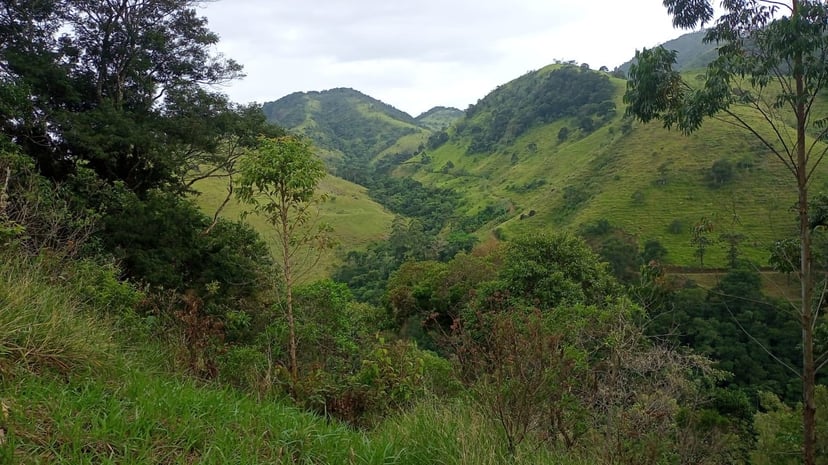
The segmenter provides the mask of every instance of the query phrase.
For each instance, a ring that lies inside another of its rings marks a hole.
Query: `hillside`
[[[416,117],[418,123],[432,130],[437,131],[444,130],[453,123],[463,117],[464,113],[463,111],[456,108],[439,106],[427,111]]]
[[[594,225],[605,225],[602,234],[613,231],[640,244],[655,238],[668,250],[667,263],[683,266],[699,266],[699,260],[691,243],[691,230],[704,217],[713,224],[711,238],[717,243],[705,252],[704,266],[724,266],[728,242],[720,239],[737,236],[741,254],[765,266],[771,242],[791,236],[796,229],[790,208],[796,198],[776,160],[763,152],[751,136],[727,126],[709,123],[690,138],[663,129],[657,124],[635,124],[623,117],[625,81],[590,71],[554,65],[510,81],[487,96],[454,127],[447,142],[411,163],[396,169],[397,176],[411,176],[429,186],[452,188],[465,199],[462,216],[482,215],[489,220],[477,234],[482,237],[493,231],[501,238],[559,228],[582,232]],[[568,87],[592,81],[602,96],[564,99]],[[549,99],[525,98],[546,89]],[[717,169],[726,171],[720,179]]]
[[[674,68],[680,71],[685,71],[703,68],[714,59],[716,58],[716,43],[704,43],[703,39],[706,33],[705,29],[685,34],[675,39],[670,40],[660,45],[669,50],[673,50],[677,52],[677,59]],[[633,61],[629,60],[617,68],[626,75],[629,71],[631,65]],[[645,46],[650,49],[655,44],[650,44]]]
[[[376,156],[390,147],[401,138],[430,132],[410,115],[380,101],[352,89],[338,88],[319,92],[295,93],[263,105],[263,110],[269,121],[310,137],[318,148],[322,149],[322,154],[332,171],[340,177],[364,185],[364,172]]]
[[[328,194],[328,200],[320,206],[319,220],[332,226],[334,231],[333,238],[338,244],[337,249],[325,252],[318,266],[304,279],[309,280],[324,278],[329,275],[331,270],[338,262],[338,252],[364,248],[367,244],[387,237],[394,216],[382,206],[370,199],[365,188],[329,174],[320,184],[318,192]],[[194,186],[199,193],[195,199],[200,208],[211,215],[222,203],[226,195],[226,185],[223,180],[214,178],[202,181]],[[271,248],[276,246],[275,237],[269,224],[259,217],[251,216],[246,219],[262,236]],[[222,216],[238,220],[243,210],[242,206],[234,198],[223,211]]]
[[[175,327],[172,313],[141,314],[139,300],[150,298],[128,284],[117,282],[113,270],[82,262],[66,263],[8,255],[5,249],[0,268],[0,353],[0,462],[4,464],[72,464],[95,463],[120,464],[282,464],[311,463],[369,465],[440,463],[469,464],[502,463],[508,459],[501,441],[490,440],[500,435],[497,426],[463,399],[423,402],[407,410],[389,416],[371,430],[355,429],[342,422],[306,411],[283,396],[238,387],[239,380],[264,379],[264,371],[253,349],[224,346],[219,379],[198,379],[185,366],[189,351],[200,350],[186,343],[185,335]],[[512,461],[517,464],[574,463],[527,446],[524,459]]]

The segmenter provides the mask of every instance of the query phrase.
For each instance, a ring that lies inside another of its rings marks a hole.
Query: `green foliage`
[[[457,126],[457,135],[466,135],[472,137],[467,153],[490,153],[499,144],[508,144],[534,126],[567,117],[578,116],[582,119],[599,112],[598,104],[611,99],[614,89],[606,75],[581,69],[574,66],[562,66],[551,70],[529,73],[510,83],[495,90],[466,111],[466,125]]]
[[[675,50],[677,53],[675,68],[680,71],[691,71],[704,68],[716,58],[716,42],[709,42],[704,40],[706,34],[706,30],[699,30],[684,34],[677,38],[666,41],[662,46],[668,50]],[[620,72],[622,79],[626,79],[626,75],[635,61],[631,60],[619,66],[615,71]]]
[[[443,131],[456,121],[464,116],[464,112],[456,108],[437,106],[416,117],[418,123],[434,131]]]
[[[666,230],[671,234],[683,234],[685,227],[684,221],[678,219],[674,219],[670,224]]]
[[[646,264],[654,261],[659,263],[664,261],[668,251],[658,240],[650,239],[645,242],[641,254],[642,261]]]
[[[352,89],[339,88],[321,92],[295,93],[263,105],[263,110],[269,121],[303,134],[314,142],[315,146],[338,155],[337,159],[331,159],[329,164],[339,177],[366,186],[372,181],[370,165],[371,159],[393,145],[396,141],[405,136],[424,131],[419,123],[410,115]]]
[[[462,219],[459,223],[459,228],[463,231],[469,233],[473,232],[485,224],[492,222],[500,222],[505,220],[508,216],[508,212],[506,208],[498,205],[489,204],[479,210],[472,216],[468,216]],[[523,187],[534,188],[535,183],[530,183],[531,184]]]
[[[449,332],[462,310],[473,298],[475,289],[482,283],[493,279],[497,276],[490,257],[481,257],[460,253],[447,263],[429,262],[406,262],[388,279],[387,298],[392,314],[399,326],[409,321],[436,330],[438,338]],[[426,344],[434,342],[426,340]]]
[[[751,456],[753,464],[760,465],[790,465],[801,463],[800,452],[802,439],[801,422],[802,411],[801,404],[793,408],[779,400],[778,396],[765,392],[760,394],[761,411],[756,413],[753,423],[757,433],[757,446]],[[817,464],[824,464],[828,455],[828,422],[824,420],[828,406],[828,389],[825,385],[816,386],[817,418],[817,434],[818,442],[816,447]]]
[[[198,210],[191,202],[165,192],[149,192],[144,200],[124,191],[109,207],[103,221],[102,244],[121,262],[129,276],[158,288],[173,289],[183,292],[188,289],[195,289],[201,296],[208,297],[208,287],[217,285],[221,290],[221,295],[209,300],[218,304],[229,304],[233,300],[249,297],[258,292],[260,281],[272,264],[266,246],[250,227],[241,223],[220,220],[208,235],[203,233],[213,221]]]
[[[699,259],[701,268],[704,268],[704,257],[707,249],[713,242],[709,235],[713,232],[714,225],[708,218],[702,217],[694,226],[691,235],[690,244],[695,247],[695,254]]]
[[[800,387],[799,379],[790,369],[797,364],[797,322],[785,309],[785,305],[763,295],[760,274],[748,264],[731,270],[719,279],[718,284],[707,292],[699,288],[668,290],[663,303],[650,309],[652,321],[647,328],[652,334],[667,335],[677,343],[691,347],[695,350],[716,360],[718,367],[734,374],[732,384],[753,393],[762,390],[773,392],[789,401],[797,400]]]
[[[354,380],[360,393],[364,395],[366,415],[374,422],[391,412],[400,410],[429,395],[438,394],[442,396],[454,395],[459,389],[458,383],[455,379],[449,362],[429,352],[418,349],[416,343],[403,341],[387,342],[380,339],[372,347],[363,360],[360,369],[355,375]]]
[[[641,261],[637,243],[633,240],[617,235],[613,235],[602,240],[598,246],[598,253],[601,259],[608,264],[611,272],[620,282],[627,283],[632,282],[635,278]]]
[[[90,264],[81,261],[76,269],[70,264],[65,269],[46,258],[23,258],[5,253],[0,264],[0,360],[0,373],[7,374],[16,366],[38,373],[50,369],[66,374],[100,368],[112,364],[115,347],[111,333],[110,321],[106,315],[105,289],[94,289],[94,295],[84,295],[89,289]],[[111,270],[94,271],[103,280],[112,282]],[[125,285],[120,294],[130,294],[131,300],[138,297],[137,292]],[[62,272],[68,272],[68,282],[61,279]]]
[[[500,276],[504,291],[508,291],[512,297],[531,305],[536,305],[542,308],[550,308],[566,303],[582,302],[588,304],[597,304],[612,296],[617,295],[619,288],[603,264],[599,263],[597,257],[581,239],[565,234],[541,235],[519,237],[509,242],[505,250],[503,266]]]
[[[713,401],[723,397],[712,388],[721,375],[710,367],[710,361],[650,344],[632,322],[639,309],[620,300],[613,304],[605,302],[599,306],[565,305],[545,311],[508,308],[498,312],[479,312],[472,318],[465,319],[460,337],[458,357],[464,378],[475,394],[474,400],[500,424],[508,450],[514,453],[522,440],[543,441],[552,450],[582,451],[595,457],[595,463],[664,463],[693,457],[713,463],[742,463],[745,451],[741,443],[750,437],[743,411],[726,402]],[[597,441],[603,445],[595,449]]]
[[[297,314],[297,333],[304,346],[299,358],[304,366],[313,366],[333,373],[341,371],[357,362],[356,358],[362,343],[374,328],[365,325],[365,316],[361,314],[362,308],[354,304],[352,294],[346,285],[329,280],[321,280],[295,288],[294,303]]]
[[[713,187],[719,187],[731,181],[735,174],[734,166],[731,162],[725,159],[719,159],[713,163],[707,176],[709,181],[709,185]]]
[[[205,19],[196,16],[193,1],[130,0],[122,5],[61,0],[47,3],[27,2],[10,7],[0,19],[0,41],[7,45],[0,52],[5,71],[0,93],[6,97],[0,117],[0,129],[20,146],[25,154],[35,160],[40,172],[52,179],[63,179],[84,163],[103,179],[122,182],[131,190],[142,192],[158,187],[180,188],[178,176],[189,154],[213,152],[220,134],[183,129],[191,126],[201,128],[219,114],[229,111],[226,97],[208,90],[208,85],[226,82],[240,75],[241,68],[237,63],[212,54],[219,37],[207,28]]]
[[[411,178],[398,178],[388,177],[372,182],[369,193],[371,197],[396,214],[418,219],[424,226],[427,231],[437,232],[445,225],[449,218],[453,217],[459,205],[459,199],[456,193],[450,189],[429,187]]]

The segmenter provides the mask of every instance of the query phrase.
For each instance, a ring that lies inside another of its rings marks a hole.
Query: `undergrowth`
[[[66,268],[46,258],[23,258],[5,255],[0,269],[0,464],[12,464],[435,464],[554,463],[562,463],[545,451],[529,447],[511,459],[503,448],[497,428],[465,401],[441,402],[427,400],[382,422],[374,430],[360,430],[302,411],[275,398],[257,398],[232,388],[191,378],[175,368],[175,338],[154,334],[152,322],[130,310],[142,293],[114,278],[114,269],[76,262]]]

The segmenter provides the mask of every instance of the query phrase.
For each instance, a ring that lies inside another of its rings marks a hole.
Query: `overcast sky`
[[[672,29],[670,19],[659,0],[307,0],[222,0],[204,4],[199,11],[209,19],[210,28],[221,36],[219,51],[243,64],[247,77],[223,89],[233,100],[243,103],[272,101],[296,91],[324,90],[339,87],[351,87],[415,116],[439,104],[464,109],[501,84],[560,59],[588,63],[594,70],[604,65],[611,69],[632,57],[636,49],[650,47],[681,35],[683,31]]]

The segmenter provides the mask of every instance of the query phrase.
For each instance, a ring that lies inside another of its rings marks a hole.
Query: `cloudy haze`
[[[238,102],[271,101],[297,91],[323,90],[338,87],[351,87],[416,116],[437,104],[463,109],[503,83],[560,59],[612,68],[628,60],[638,48],[653,46],[682,34],[673,28],[660,0],[593,0],[588,2],[553,0],[309,0],[305,1],[243,0],[223,0],[203,4],[200,12],[209,18],[210,28],[221,36],[219,51],[245,65],[246,78],[222,89]]]

